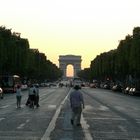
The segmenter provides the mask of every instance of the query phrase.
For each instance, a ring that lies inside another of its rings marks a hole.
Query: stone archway
[[[59,67],[63,72],[63,78],[66,78],[67,77],[66,74],[67,65],[71,64],[72,66],[73,64],[74,72],[74,77],[77,77],[77,72],[81,70],[81,63],[82,59],[81,61],[81,56],[71,55],[60,55],[59,58]]]

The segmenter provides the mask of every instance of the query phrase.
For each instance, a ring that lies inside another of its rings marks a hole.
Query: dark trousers
[[[39,95],[35,96],[35,104],[38,108],[39,106]]]
[[[17,107],[20,107],[21,105],[21,96],[16,96],[17,100]]]
[[[73,107],[72,110],[72,120],[75,122],[73,123],[80,124],[81,117],[82,109],[81,107]]]
[[[35,103],[35,95],[29,95],[30,103],[30,107],[34,107]]]

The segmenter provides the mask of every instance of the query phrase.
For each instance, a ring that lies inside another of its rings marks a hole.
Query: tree
[[[13,32],[12,34],[11,29],[7,29],[1,25],[0,30],[0,74],[2,75],[6,74],[10,74],[12,75],[16,74],[24,78],[25,77],[27,77],[29,79],[34,79],[38,81],[42,81],[46,79],[55,80],[53,79],[58,79],[62,74],[59,68],[49,60],[46,60],[46,57],[44,53],[40,53],[38,49],[30,49],[28,39],[25,39],[20,37],[20,33]]]

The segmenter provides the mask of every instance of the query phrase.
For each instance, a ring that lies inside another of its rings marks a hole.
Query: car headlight
[[[136,90],[136,88],[133,88],[133,92],[137,91]]]

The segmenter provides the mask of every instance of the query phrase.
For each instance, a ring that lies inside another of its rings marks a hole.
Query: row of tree
[[[140,79],[140,37],[140,27],[135,27],[133,30],[133,35],[127,35],[124,40],[121,40],[117,48],[117,49],[102,53],[99,55],[97,55],[95,59],[91,61],[91,64],[89,69],[86,69],[80,72],[80,76],[84,77],[84,78],[92,80],[93,79],[103,80],[110,79],[115,81],[128,82],[134,82]],[[86,76],[86,77],[83,76],[87,75]]]
[[[45,79],[50,80],[55,80],[62,76],[62,73],[58,67],[50,61],[48,60],[47,59],[44,53],[40,53],[38,49],[30,49],[29,43],[27,39],[23,38],[20,37],[20,33],[13,32],[12,34],[11,29],[7,29],[3,26],[0,26],[0,75],[11,75],[16,74],[20,76],[28,79],[45,80]]]

